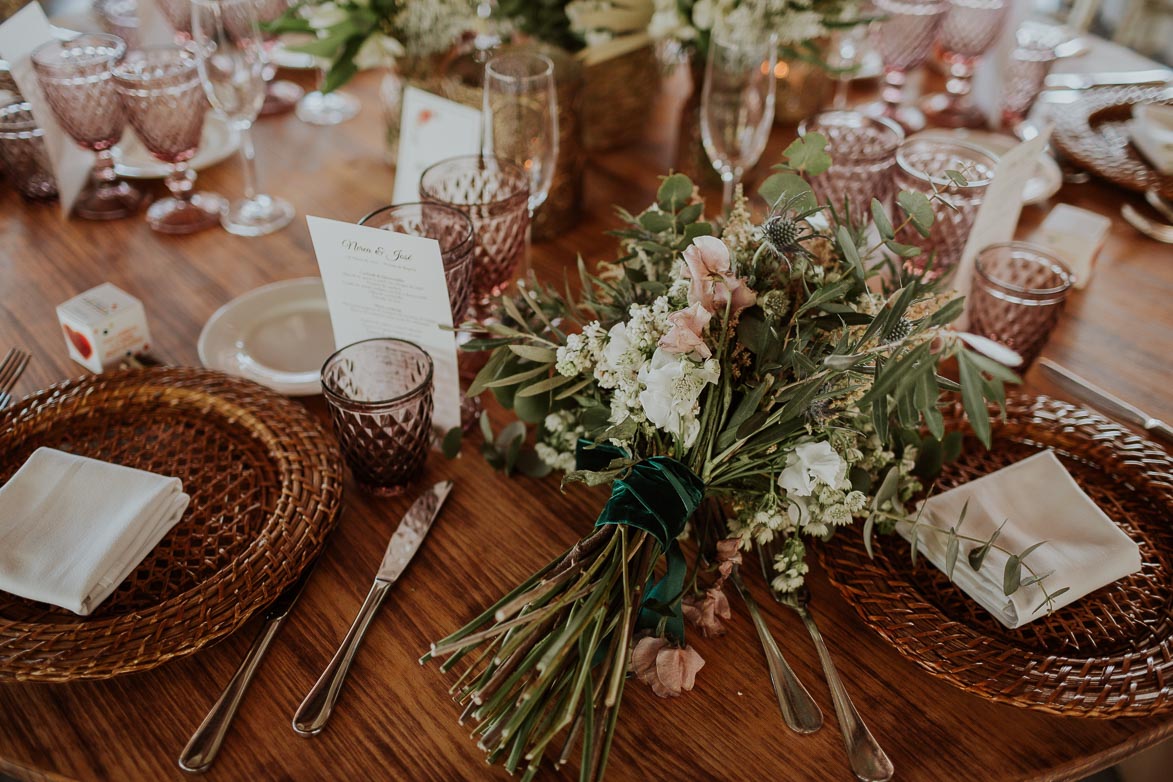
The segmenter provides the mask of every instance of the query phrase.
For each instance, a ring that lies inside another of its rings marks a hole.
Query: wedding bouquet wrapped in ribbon
[[[984,339],[947,328],[964,306],[961,298],[875,259],[915,256],[917,249],[896,241],[903,231],[931,232],[931,198],[902,192],[896,221],[875,201],[868,222],[818,206],[804,178],[829,166],[823,138],[813,132],[787,149],[787,162],[759,189],[771,212],[757,225],[742,197],[720,228],[703,218],[704,205],[690,180],[678,173],[664,178],[654,203],[618,232],[622,256],[590,273],[579,261],[580,291],[575,295],[530,279],[466,347],[492,352],[469,394],[491,389],[501,402],[538,426],[537,454],[571,480],[613,488],[591,532],[459,631],[433,644],[427,658],[445,658],[442,670],[463,669],[452,689],[489,760],[531,777],[547,754],[564,764],[579,746],[581,780],[602,778],[626,680],[631,673],[666,697],[689,690],[704,660],[685,642],[685,616],[707,634],[720,634],[730,611],[722,586],[741,561],[741,549],[770,546],[773,587],[786,592],[802,585],[806,543],[839,534],[870,536],[916,517],[911,500],[961,441],[946,434],[941,408],[958,392],[975,433],[989,443],[988,401],[1001,403],[1014,354]],[[488,455],[514,464],[524,435],[510,436],[502,454],[487,446]],[[704,500],[723,506],[727,530],[695,511]],[[692,563],[678,541],[690,529],[698,545]],[[950,571],[956,563],[960,533],[949,529]],[[937,370],[951,359],[959,366],[959,383]],[[979,568],[982,559],[971,552],[959,566]]]

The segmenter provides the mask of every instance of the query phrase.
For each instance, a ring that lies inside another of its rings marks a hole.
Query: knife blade
[[[325,727],[340,693],[350,666],[366,631],[389,590],[405,570],[422,543],[452,488],[452,481],[442,481],[433,486],[416,500],[404,516],[389,542],[373,583],[351,627],[334,656],[297,710],[292,721],[293,730],[300,735],[307,737],[317,734]]]
[[[315,562],[311,562],[294,583],[284,589],[264,611],[264,624],[238,669],[191,738],[179,756],[178,763],[181,770],[191,773],[202,773],[211,767],[246,691],[270,644],[302,592],[314,568]]]
[[[1173,70],[1162,68],[1136,71],[1075,73],[1069,72],[1048,74],[1045,80],[1044,89],[1075,90],[1085,90],[1101,86],[1161,85],[1173,81]]]
[[[1061,388],[1112,418],[1137,426],[1168,441],[1173,443],[1173,429],[1169,425],[1093,384],[1078,375],[1048,359],[1044,358],[1038,361],[1050,378]]]

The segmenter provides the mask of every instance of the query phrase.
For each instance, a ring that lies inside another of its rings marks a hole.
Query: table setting
[[[0,50],[15,85],[0,110],[0,701],[0,773],[19,779],[307,778],[742,779],[939,779],[964,777],[976,762],[991,779],[1083,779],[1173,734],[1169,661],[1173,411],[1168,395],[1168,199],[1161,186],[1171,71],[1143,58],[1111,60],[1112,47],[1084,30],[1028,20],[1015,3],[960,0],[816,7],[813,19],[759,14],[754,3],[718,3],[710,23],[683,6],[556,4],[567,27],[548,27],[512,4],[473,13],[413,2],[376,32],[352,27],[363,11],[235,0],[141,1],[45,14],[34,3],[0,24]],[[665,60],[638,137],[624,145],[578,150],[585,114],[568,113],[555,31],[581,61],[653,47]],[[776,98],[795,48],[840,14],[853,33],[831,36],[836,95],[794,124],[775,124]],[[380,52],[435,57],[455,29],[440,82],[412,65],[390,167]],[[586,155],[583,209],[549,236],[567,156]],[[707,172],[674,172],[691,89]],[[701,82],[689,88],[679,46],[700,29]],[[453,74],[480,70],[475,100],[450,90]]]

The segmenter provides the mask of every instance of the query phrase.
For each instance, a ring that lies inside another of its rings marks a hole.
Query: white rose
[[[332,2],[328,2],[308,7],[304,12],[308,22],[315,30],[323,30],[346,21],[349,17],[347,12]]]
[[[355,64],[358,69],[363,70],[387,66],[398,57],[402,56],[404,52],[402,45],[396,40],[380,33],[374,33],[361,46],[354,59]]]
[[[787,465],[778,478],[778,485],[790,495],[801,497],[811,496],[815,484],[819,481],[833,488],[840,488],[845,480],[848,465],[831,446],[827,441],[814,443],[805,443],[798,445],[788,458]]]

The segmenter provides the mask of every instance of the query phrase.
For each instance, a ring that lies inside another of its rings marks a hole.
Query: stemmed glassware
[[[154,0],[163,16],[175,31],[175,42],[181,45],[192,39],[190,0]]]
[[[529,210],[531,216],[546,199],[552,184],[558,153],[559,139],[557,95],[552,61],[542,54],[511,53],[495,56],[486,64],[483,95],[483,153],[510,161],[522,167],[529,175]]]
[[[172,196],[154,202],[147,212],[147,221],[153,229],[164,233],[181,234],[191,233],[217,224],[227,204],[224,198],[214,193],[193,193],[196,175],[187,165],[198,149],[208,103],[200,83],[196,53],[189,47],[170,46],[143,49],[129,54],[113,69],[114,82],[127,114],[127,119],[146,148],[154,157],[172,165],[172,170],[165,182]]]
[[[139,21],[138,0],[95,0],[93,8],[104,31],[121,38],[129,51],[140,47],[139,33]]]
[[[266,85],[265,100],[261,109],[261,115],[275,114],[293,109],[304,95],[304,90],[294,82],[276,78],[276,68],[271,61],[272,50],[277,46],[277,36],[265,32],[264,26],[279,18],[290,6],[289,0],[254,0],[257,14],[257,20],[262,29],[262,35],[265,43],[266,63],[264,74]]]
[[[745,170],[756,164],[765,148],[773,121],[775,97],[776,40],[773,35],[756,41],[732,40],[720,32],[711,36],[701,99],[701,129],[703,145],[710,160],[723,181],[723,210],[727,213],[731,207],[735,188]]]
[[[866,113],[883,115],[897,122],[907,131],[921,130],[925,124],[924,114],[916,107],[908,104],[906,89],[908,74],[921,66],[927,58],[949,5],[947,0],[873,0],[876,12],[882,18],[873,26],[873,41],[882,58],[884,73],[881,102],[869,105]]]
[[[296,105],[296,116],[305,123],[323,126],[328,126],[340,124],[354,118],[361,110],[361,103],[354,95],[338,90],[325,91],[328,61],[321,57],[315,57],[318,73],[318,89],[305,94]],[[325,31],[319,30],[319,36],[325,36]]]
[[[1024,24],[1016,32],[1016,46],[1007,62],[1002,81],[1003,87],[1000,107],[1002,128],[1009,130],[1020,138],[1033,137],[1038,131],[1025,120],[1043,88],[1046,78],[1057,58],[1056,47],[1061,41],[1062,30],[1053,26],[1030,24]]]
[[[257,192],[255,153],[250,131],[264,101],[265,95],[263,42],[256,18],[254,0],[192,0],[192,33],[198,60],[199,77],[210,104],[240,133],[240,145],[244,174],[244,198],[233,202],[222,217],[221,223],[228,232],[244,236],[260,236],[284,228],[296,214],[291,204],[285,200]]]
[[[106,34],[83,34],[70,41],[50,41],[36,48],[31,58],[40,88],[63,130],[80,146],[97,154],[92,174],[93,183],[77,200],[73,210],[79,217],[96,220],[118,219],[133,213],[142,203],[142,193],[117,178],[111,149],[122,137],[126,121],[125,111],[113,80],[113,67],[126,54],[126,45],[120,38]]]
[[[1009,0],[948,0],[949,8],[941,25],[936,45],[938,55],[947,68],[946,92],[927,96],[921,103],[925,114],[934,124],[950,127],[980,128],[986,124],[986,118],[971,101],[972,78],[979,60],[997,41],[1010,9]]]

